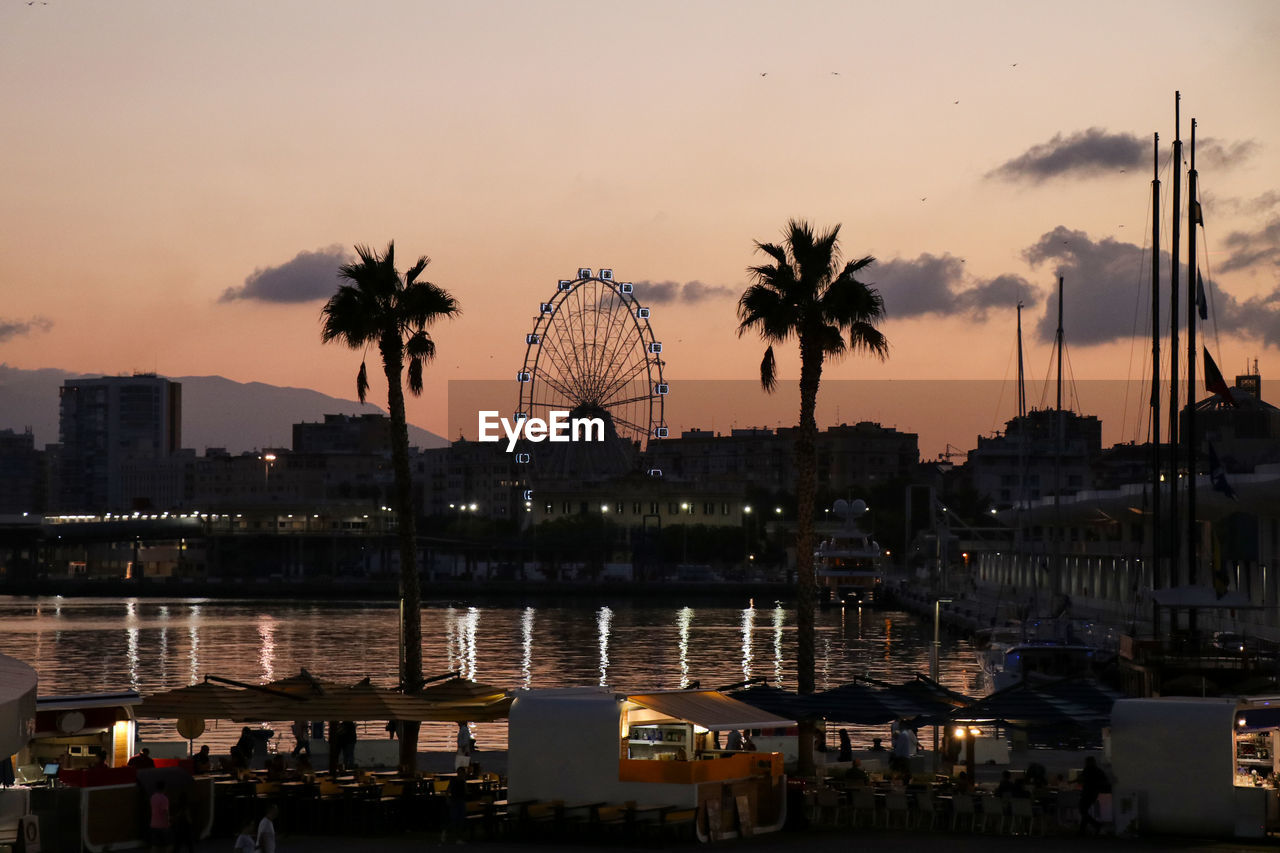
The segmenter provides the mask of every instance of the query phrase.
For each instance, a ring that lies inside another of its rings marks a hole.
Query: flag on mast
[[[1236,403],[1218,367],[1205,346],[1203,350],[1204,358],[1205,388],[1216,395],[1230,406],[1235,407]]]
[[[1197,292],[1196,299],[1199,317],[1202,321],[1207,319],[1207,302],[1202,275],[1197,268]]]
[[[1194,224],[1199,225],[1203,227],[1204,223],[1201,204],[1198,201],[1192,200],[1191,205],[1191,218]]]

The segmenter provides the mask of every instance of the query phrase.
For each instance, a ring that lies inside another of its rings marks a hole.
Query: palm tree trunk
[[[408,453],[407,423],[402,382],[403,350],[398,331],[384,337],[380,347],[388,388],[388,405],[390,416],[391,444],[400,557],[400,583],[402,647],[400,653],[400,679],[405,693],[417,693],[423,685],[420,596],[411,472]],[[400,735],[400,766],[403,771],[415,772],[419,723],[404,721]]]
[[[815,689],[815,616],[816,584],[813,559],[813,524],[816,483],[816,400],[822,368],[822,351],[801,337],[800,417],[795,445],[796,483],[796,536],[795,540],[797,579],[797,671],[798,693],[811,695]],[[800,776],[809,776],[814,774],[814,728],[812,720],[805,720],[799,727],[798,759]]]

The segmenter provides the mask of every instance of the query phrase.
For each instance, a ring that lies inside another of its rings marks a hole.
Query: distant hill
[[[333,397],[308,389],[275,386],[259,382],[241,383],[218,376],[168,377],[182,384],[183,404],[182,446],[202,452],[207,447],[225,447],[231,454],[263,447],[289,447],[292,442],[293,423],[322,420],[325,414],[364,414],[384,411],[376,406]],[[102,374],[77,374],[55,369],[27,370],[0,364],[0,429],[33,430],[38,448],[58,440],[58,389],[66,379],[98,376]],[[446,446],[448,440],[411,424],[408,429],[410,445],[426,448]]]

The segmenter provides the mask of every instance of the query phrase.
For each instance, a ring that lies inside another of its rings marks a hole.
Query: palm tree
[[[808,694],[814,692],[814,613],[816,589],[813,559],[813,522],[816,481],[816,400],[825,359],[836,359],[848,352],[863,352],[885,359],[889,343],[874,324],[884,317],[883,300],[877,290],[858,280],[856,276],[875,261],[869,256],[842,265],[837,241],[840,225],[818,235],[806,221],[789,220],[783,245],[756,242],[756,249],[768,257],[769,262],[748,268],[752,282],[738,301],[739,335],[755,329],[768,344],[760,368],[761,384],[768,393],[775,390],[777,379],[773,344],[787,342],[793,335],[798,341],[801,361],[799,422],[795,444],[796,484],[796,538],[798,651],[797,674],[799,693]],[[800,734],[800,773],[808,776],[813,770],[811,726],[802,726]]]
[[[460,311],[457,301],[446,290],[430,282],[417,280],[430,261],[424,255],[402,276],[395,266],[393,241],[382,256],[365,245],[354,246],[360,262],[340,266],[339,277],[351,283],[341,284],[322,310],[322,342],[338,340],[351,348],[367,351],[370,346],[377,345],[387,382],[400,560],[401,643],[399,673],[403,691],[415,693],[423,686],[420,597],[404,393],[402,377],[408,359],[408,390],[415,395],[422,393],[424,364],[433,358],[437,348],[425,329],[439,318],[456,316]],[[401,728],[400,763],[404,769],[414,770],[419,724],[405,722]],[[363,358],[356,381],[359,400],[364,403],[369,387],[366,364]]]

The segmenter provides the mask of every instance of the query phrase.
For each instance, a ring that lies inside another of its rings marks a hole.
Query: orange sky
[[[25,368],[227,376],[352,396],[357,355],[319,342],[319,302],[218,301],[254,273],[324,247],[396,240],[402,256],[432,255],[428,276],[458,296],[465,314],[435,331],[440,353],[410,420],[443,433],[448,379],[514,379],[536,305],[579,266],[609,266],[630,281],[690,281],[741,291],[754,240],[774,239],[789,216],[842,224],[846,253],[912,261],[925,254],[964,258],[959,288],[1014,274],[1046,292],[1054,280],[1054,260],[1032,266],[1023,253],[1057,227],[1083,232],[1091,242],[1149,243],[1149,166],[1007,180],[988,174],[1036,146],[1090,129],[1171,140],[1173,89],[1184,92],[1184,137],[1191,117],[1237,156],[1202,169],[1209,274],[1240,306],[1255,298],[1256,316],[1274,317],[1280,214],[1278,6],[1271,2],[1029,3],[494,3],[78,3],[6,1],[0,8],[0,289],[0,362]],[[831,378],[998,379],[1011,373],[1013,305],[912,316],[910,300],[884,285],[892,357],[884,364],[852,359],[828,369]],[[760,360],[760,342],[736,337],[732,297],[652,305],[674,395],[681,379],[751,378]],[[1133,287],[1105,299],[1066,296],[1072,370],[1080,379],[1140,377],[1146,342],[1083,343],[1079,327],[1105,314],[1144,332],[1141,254],[1133,251],[1132,272],[1111,270]],[[1229,377],[1257,355],[1265,377],[1275,359],[1280,323],[1220,329],[1215,351]],[[1263,259],[1218,275],[1240,249],[1237,231]],[[1028,370],[1041,379],[1050,350],[1029,339]],[[780,363],[784,380],[799,372],[789,354]],[[1026,316],[1030,327],[1046,309],[1042,301]]]

